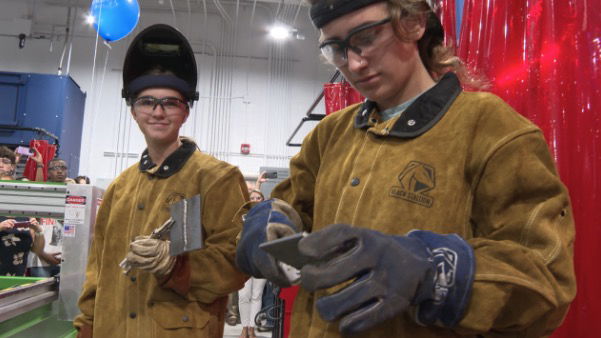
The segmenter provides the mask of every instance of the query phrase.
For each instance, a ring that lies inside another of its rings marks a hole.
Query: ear
[[[399,24],[400,36],[404,37],[407,40],[416,42],[422,38],[425,32],[427,22],[426,18],[426,14],[422,14],[415,17],[406,17],[400,19]]]
[[[137,121],[137,116],[135,112],[134,111],[133,106],[130,106],[130,112],[132,116],[133,119]]]

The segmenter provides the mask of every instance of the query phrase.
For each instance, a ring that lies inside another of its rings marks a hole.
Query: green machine
[[[73,329],[72,322],[59,320],[52,308],[54,303],[58,300],[58,281],[54,277],[50,278],[22,277],[0,276],[0,337],[75,337],[78,333]]]
[[[13,181],[0,181],[0,215],[17,217],[21,216],[63,219],[62,259],[60,277],[45,278],[0,276],[0,338],[9,337],[32,337],[41,338],[76,337],[77,332],[72,325],[72,320],[78,313],[77,302],[85,277],[85,270],[96,213],[104,191],[98,187],[87,185]]]

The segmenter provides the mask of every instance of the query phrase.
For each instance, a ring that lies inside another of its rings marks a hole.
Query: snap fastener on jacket
[[[360,184],[360,179],[356,177],[354,178],[353,178],[351,182],[351,186],[356,186]]]
[[[137,316],[138,315],[134,312],[131,312],[129,315],[129,316],[131,319],[135,319]]]
[[[135,276],[131,276],[130,279],[133,283],[134,282],[136,281],[136,277]]]
[[[140,202],[137,204],[138,211],[139,210],[143,210],[145,206],[144,207],[144,203]]]
[[[189,321],[189,317],[186,315],[185,314],[182,318],[183,323],[184,322],[188,322]]]

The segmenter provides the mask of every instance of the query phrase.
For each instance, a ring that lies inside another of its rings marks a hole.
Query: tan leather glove
[[[175,264],[177,258],[169,256],[169,249],[170,241],[158,239],[150,238],[150,236],[138,236],[130,245],[130,250],[126,256],[126,260],[130,267],[146,271],[152,273],[158,278],[162,278],[168,276]]]

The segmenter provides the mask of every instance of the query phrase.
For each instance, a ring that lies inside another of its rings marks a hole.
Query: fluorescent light
[[[283,40],[289,38],[291,34],[291,32],[289,28],[280,24],[276,24],[269,29],[269,33],[272,38],[278,40]]]
[[[85,16],[85,22],[90,25],[93,25],[95,22],[95,18],[91,13],[87,13]]]

